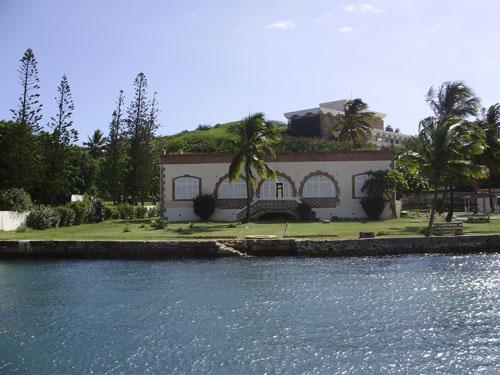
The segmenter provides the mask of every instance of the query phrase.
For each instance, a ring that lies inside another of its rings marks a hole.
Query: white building
[[[346,152],[289,153],[277,155],[276,159],[267,163],[278,175],[277,181],[270,179],[258,182],[253,194],[251,213],[253,219],[269,213],[285,213],[297,217],[297,207],[302,202],[308,203],[318,219],[345,218],[362,218],[366,216],[359,202],[366,195],[361,190],[367,178],[368,171],[383,170],[394,168],[393,151],[357,152]],[[198,219],[193,209],[193,199],[202,194],[213,194],[216,200],[216,211],[211,219],[218,221],[235,221],[245,217],[246,207],[246,189],[243,177],[234,182],[229,182],[228,173],[232,156],[223,154],[168,154],[162,151],[161,160],[161,215],[171,221],[193,221]],[[388,207],[384,215],[389,216]]]
[[[322,103],[317,107],[290,112],[283,114],[288,120],[288,130],[291,135],[310,137],[322,137],[328,139],[333,138],[332,130],[336,120],[336,116],[340,115],[344,113],[344,107],[347,102],[347,99],[340,100]],[[384,128],[384,122],[385,114],[380,112],[374,112],[376,117],[369,123],[372,128],[372,137],[370,142],[379,146],[399,146],[411,136],[403,134],[397,130],[393,132],[390,127]]]

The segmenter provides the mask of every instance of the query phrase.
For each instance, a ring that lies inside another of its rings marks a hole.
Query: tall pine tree
[[[157,145],[156,132],[160,125],[158,119],[158,114],[159,112],[157,98],[156,99],[157,92],[154,92],[151,102],[149,115],[145,133],[145,148],[144,152],[147,159],[147,164],[149,167],[147,171],[146,181],[148,182],[147,191],[151,194],[158,194],[160,182],[159,179],[159,154]]]
[[[147,99],[147,78],[141,71],[134,80],[134,96],[128,110],[128,115],[126,131],[128,142],[128,149],[129,167],[127,179],[127,185],[128,191],[132,198],[132,202],[136,204],[138,199],[144,204],[144,196],[147,190],[148,183],[147,179],[149,166],[147,163],[148,159],[145,153],[145,135],[148,125],[149,105]]]
[[[115,203],[121,202],[121,198],[124,194],[124,182],[126,166],[126,159],[124,133],[123,124],[124,126],[123,111],[124,97],[122,89],[120,91],[116,108],[112,114],[112,119],[109,126],[108,142],[106,146],[106,151],[101,171],[101,180],[102,182],[101,191],[111,195]]]
[[[32,50],[28,48],[20,60],[20,65],[18,69],[18,77],[21,88],[21,93],[18,99],[19,103],[16,109],[12,109],[13,117],[13,122],[7,124],[0,129],[0,189],[4,188],[17,187],[23,188],[33,194],[39,179],[40,149],[35,133],[40,131],[41,112],[42,106],[39,102],[39,83],[37,61]]]
[[[41,129],[40,122],[42,118],[41,110],[43,105],[39,103],[39,82],[37,65],[37,61],[32,50],[30,48],[25,51],[23,56],[20,60],[20,66],[18,69],[18,75],[19,83],[21,86],[21,94],[18,99],[19,103],[17,109],[10,109],[13,114],[13,119],[15,123],[25,125],[31,128],[33,133],[38,133]]]
[[[76,193],[73,189],[76,171],[75,166],[71,164],[72,152],[71,145],[78,140],[78,133],[73,127],[72,115],[74,110],[74,105],[69,84],[66,76],[64,74],[58,87],[58,94],[55,98],[57,105],[57,111],[56,115],[52,117],[49,126],[52,130],[49,136],[44,137],[45,175],[44,201],[48,203],[59,203],[66,202],[72,193]]]

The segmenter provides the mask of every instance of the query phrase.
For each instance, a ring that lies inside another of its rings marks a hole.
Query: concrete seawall
[[[218,240],[139,241],[14,241],[8,240],[0,241],[0,258],[70,258],[93,259],[153,259],[186,258],[212,258],[234,256],[292,256],[315,257],[360,256],[375,256],[417,254],[492,253],[500,252],[500,235],[486,235],[484,236],[475,236],[416,238],[383,238],[356,240],[318,240],[286,239]]]

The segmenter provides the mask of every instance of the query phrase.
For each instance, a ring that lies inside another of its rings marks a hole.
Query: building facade
[[[297,216],[298,205],[303,202],[308,204],[318,219],[327,220],[333,218],[362,218],[366,216],[359,202],[366,194],[361,190],[368,176],[368,171],[386,170],[394,167],[393,151],[352,152],[326,152],[281,154],[267,164],[277,173],[277,180],[269,179],[259,181],[252,193],[251,218],[256,219],[265,214],[282,213]],[[221,154],[168,154],[162,151],[160,168],[161,192],[161,215],[171,221],[193,221],[198,220],[193,208],[193,199],[202,194],[212,194],[216,202],[216,209],[211,220],[218,221],[236,221],[244,218],[246,211],[246,186],[243,176],[233,182],[229,181],[228,171],[232,156]],[[391,215],[387,208],[383,215]]]

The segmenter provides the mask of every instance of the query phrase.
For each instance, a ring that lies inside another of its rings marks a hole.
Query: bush
[[[87,221],[90,223],[99,223],[103,221],[105,217],[105,205],[103,200],[99,198],[93,198],[90,202],[90,207],[88,219]]]
[[[138,205],[140,206],[135,207],[135,217],[138,218],[145,218],[147,215],[148,209],[144,206]]]
[[[119,217],[122,219],[133,219],[134,217],[135,211],[134,206],[131,205],[127,203],[123,204],[121,204],[117,207],[119,212]]]
[[[60,218],[59,225],[61,227],[70,226],[74,225],[75,217],[76,215],[74,211],[71,207],[67,206],[60,206],[55,208],[55,211],[59,214]]]
[[[162,218],[156,218],[158,219],[153,219],[151,222],[151,227],[154,229],[163,229],[167,228],[168,224],[168,221]]]
[[[198,216],[203,220],[208,220],[213,213],[215,209],[215,200],[213,196],[208,194],[204,194],[199,196],[194,199],[194,213]]]
[[[301,220],[314,220],[315,218],[315,214],[313,210],[311,209],[310,205],[304,202],[301,202],[297,207],[297,212]]]
[[[29,215],[27,219],[27,226],[34,229],[47,229],[52,227],[56,227],[59,225],[60,217],[58,212],[52,208],[48,207],[41,206],[41,207],[32,211]]]
[[[120,213],[117,207],[113,206],[105,206],[105,220],[115,219],[119,219],[120,217]]]
[[[31,210],[33,208],[33,204],[30,196],[27,192],[20,188],[12,188],[6,190],[0,191],[0,211],[13,211],[22,212]]]
[[[154,217],[158,217],[160,215],[159,208],[156,206],[152,207],[151,207],[148,209],[147,216],[151,218]]]
[[[79,201],[73,202],[70,204],[70,208],[74,211],[75,215],[74,221],[74,225],[79,225],[85,222],[87,222],[87,219],[90,211],[89,202],[86,200],[83,201]]]
[[[380,219],[380,217],[383,211],[385,206],[385,202],[384,199],[380,198],[366,197],[361,200],[361,205],[366,214],[367,214],[368,218],[373,219]]]
[[[472,223],[476,224],[485,223],[490,223],[490,217],[488,216],[470,216],[464,221],[467,223]]]

